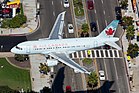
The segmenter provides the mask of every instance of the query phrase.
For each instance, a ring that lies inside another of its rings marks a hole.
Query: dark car
[[[95,22],[91,22],[90,25],[91,31],[93,32],[97,31],[97,24]]]
[[[93,10],[94,8],[93,1],[92,0],[88,0],[87,2],[87,6],[89,10]]]
[[[139,36],[137,36],[137,41],[139,41]]]
[[[121,7],[115,7],[115,9],[116,19],[119,20],[119,23],[122,23],[122,16],[121,11]]]

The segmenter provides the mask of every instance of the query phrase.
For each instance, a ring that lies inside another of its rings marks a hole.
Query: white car
[[[64,5],[65,9],[67,7],[69,7],[69,3],[68,0],[64,0]]]
[[[74,33],[73,25],[72,24],[68,24],[68,32],[70,33]]]
[[[105,80],[105,75],[103,70],[100,70],[99,72],[99,76],[100,80]]]

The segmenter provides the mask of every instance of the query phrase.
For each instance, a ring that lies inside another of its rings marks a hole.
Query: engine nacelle
[[[48,59],[47,61],[47,65],[51,67],[57,65],[58,64],[58,60],[52,59]]]
[[[76,73],[81,73],[79,71],[74,69],[75,74]]]

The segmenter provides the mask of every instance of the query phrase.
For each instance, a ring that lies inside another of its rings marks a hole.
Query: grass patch
[[[84,11],[83,7],[82,0],[74,0],[73,3],[74,3],[74,7],[75,15],[78,16],[84,16]]]
[[[92,63],[92,59],[90,58],[85,58],[84,57],[83,62],[87,64],[91,64]]]
[[[6,59],[4,58],[0,58],[0,86],[7,86],[12,89],[17,90],[21,89],[23,88],[26,92],[28,89],[31,90],[31,87],[30,74],[28,70],[25,70],[14,67],[8,63]],[[1,67],[2,65],[3,67],[3,68]]]

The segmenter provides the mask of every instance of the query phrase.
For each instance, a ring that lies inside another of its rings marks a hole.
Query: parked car
[[[93,10],[94,9],[93,0],[88,0],[87,2],[87,6],[89,10]]]
[[[121,7],[115,7],[115,9],[116,19],[119,20],[120,25],[122,22],[122,16],[121,11]]]
[[[68,0],[64,0],[64,5],[65,9],[67,7],[69,7],[69,1]]]
[[[68,32],[70,33],[74,33],[74,29],[72,24],[68,24]]]
[[[90,25],[91,31],[93,32],[97,31],[97,24],[95,22],[91,22]]]
[[[66,86],[66,93],[72,93],[71,88],[71,86]]]
[[[105,80],[105,75],[103,70],[100,70],[99,72],[99,76],[100,80]]]
[[[137,36],[137,40],[139,43],[139,36]]]

